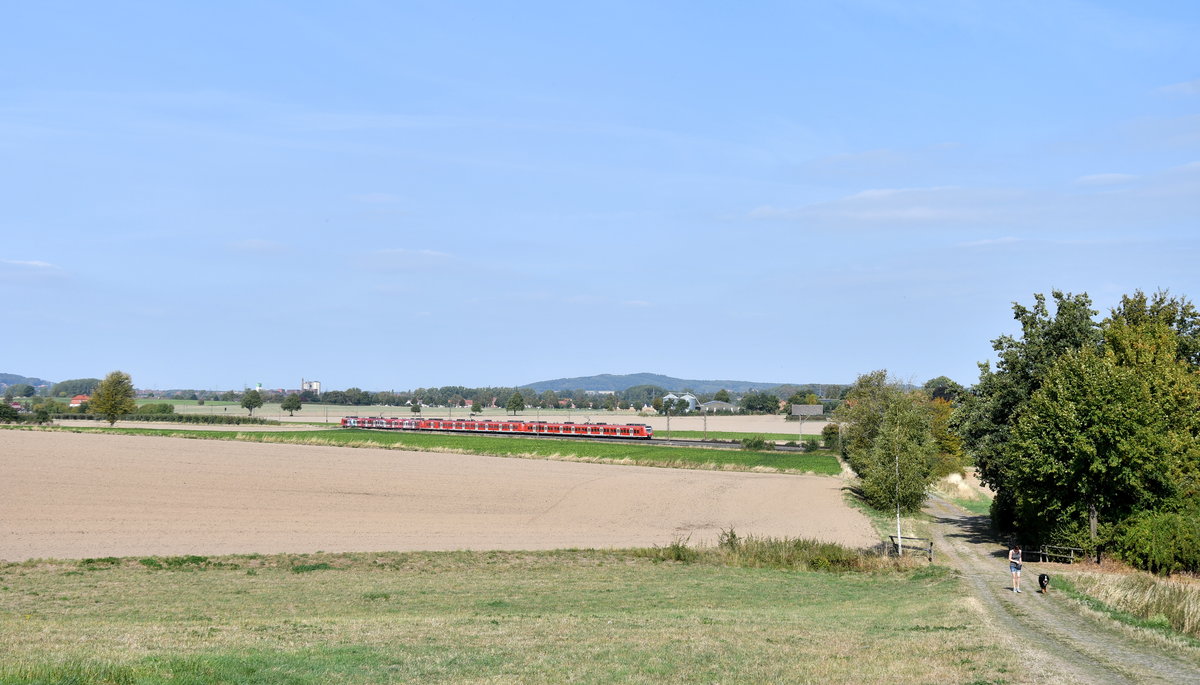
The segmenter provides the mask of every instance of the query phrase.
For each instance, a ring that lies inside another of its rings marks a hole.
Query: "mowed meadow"
[[[1,566],[0,683],[214,683],[537,682],[655,683],[664,682],[1008,682],[1029,680],[1028,668],[981,619],[977,605],[963,597],[959,582],[942,567],[919,565],[836,572],[736,566],[712,553],[681,561],[678,546],[647,550],[567,550],[543,552],[470,552],[141,558],[27,562]]]
[[[1004,636],[989,627],[977,602],[968,598],[960,579],[944,567],[920,561],[899,563],[844,547],[777,538],[745,554],[732,544],[707,545],[665,533],[654,547],[525,551],[371,552],[107,557],[17,560],[0,566],[0,683],[182,683],[565,682],[856,682],[887,679],[894,682],[1026,682],[1040,679]],[[803,459],[778,470],[836,474],[836,460],[826,455],[598,444],[595,449],[622,449],[627,455],[585,453],[595,443],[336,431],[267,432],[86,429],[88,434],[134,433],[114,440],[160,440],[221,452],[237,447],[230,439],[285,442],[326,441],[388,457],[393,449],[422,449],[404,439],[479,440],[453,449],[548,459],[578,449],[586,460],[636,462],[640,448],[662,465],[687,460],[655,453],[655,449],[695,455],[708,471],[776,469],[780,466],[739,461],[763,458]],[[749,474],[745,477],[837,481],[834,476]],[[630,466],[578,465],[624,473]],[[61,433],[21,431],[32,440]],[[531,441],[554,453],[531,455]],[[192,447],[173,451],[194,462]],[[428,450],[449,449],[433,442]]]

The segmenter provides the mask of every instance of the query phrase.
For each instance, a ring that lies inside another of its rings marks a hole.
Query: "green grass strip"
[[[524,438],[373,431],[357,429],[338,429],[310,431],[233,431],[132,428],[83,427],[60,430],[114,434],[272,443],[394,449],[421,451],[439,451],[498,456],[589,461],[680,468],[735,470],[768,470],[836,476],[841,471],[836,459],[830,455],[666,446],[630,441],[608,443],[568,439]]]
[[[962,581],[937,567],[889,567],[867,572],[818,572],[707,563],[705,554],[693,563],[666,560],[648,550],[558,550],[542,552],[473,552],[276,555],[237,555],[208,559],[203,568],[156,569],[132,558],[86,567],[71,561],[0,565],[0,646],[0,684],[68,683],[145,684],[450,683],[592,683],[596,684],[849,682],[929,683],[1004,682],[1022,663],[962,601]],[[330,569],[298,573],[295,567],[324,565]]]

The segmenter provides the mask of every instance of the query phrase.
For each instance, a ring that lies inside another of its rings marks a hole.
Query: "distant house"
[[[690,393],[686,393],[677,396],[673,393],[669,393],[663,397],[664,402],[668,400],[683,400],[687,402],[688,406],[685,411],[689,412],[696,411],[699,403],[696,397]]]
[[[90,401],[90,396],[81,394],[72,397],[69,403],[69,407],[78,407],[87,402]]]
[[[705,412],[732,411],[736,410],[737,406],[734,403],[713,400],[699,405],[700,410]]]

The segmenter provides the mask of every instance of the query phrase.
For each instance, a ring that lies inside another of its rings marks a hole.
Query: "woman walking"
[[[1014,543],[1010,549],[1008,557],[1012,579],[1012,592],[1021,593],[1020,584],[1022,561],[1022,551],[1019,544]]]

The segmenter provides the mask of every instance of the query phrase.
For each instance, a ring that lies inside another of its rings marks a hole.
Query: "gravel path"
[[[1200,662],[1195,655],[1171,654],[1162,646],[1142,641],[1112,621],[1085,615],[1075,603],[1058,594],[1043,595],[1036,592],[1036,576],[1043,571],[1040,564],[1026,562],[1023,576],[1022,593],[1012,593],[1006,559],[1006,549],[993,541],[987,517],[968,514],[935,496],[930,501],[925,511],[934,517],[934,547],[960,572],[999,630],[1014,638],[1020,650],[1030,657],[1031,668],[1042,672],[1030,680],[1041,681],[1048,677],[1058,682],[1101,683],[1200,683]],[[1047,563],[1045,572],[1054,574],[1053,565]]]

